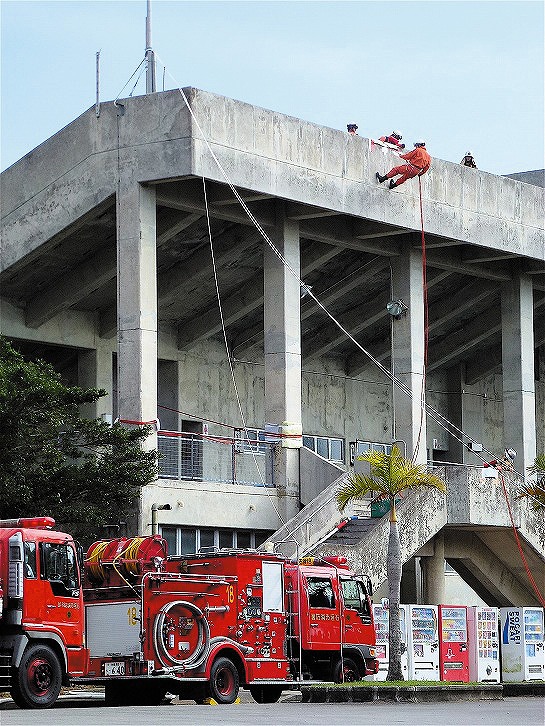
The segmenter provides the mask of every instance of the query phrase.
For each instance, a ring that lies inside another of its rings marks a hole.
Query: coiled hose
[[[185,669],[194,669],[201,665],[206,659],[209,652],[210,640],[210,629],[209,624],[202,610],[192,603],[187,601],[177,600],[167,604],[160,610],[155,619],[153,634],[154,649],[162,665],[170,670],[176,670],[176,668],[172,669],[172,663]],[[168,651],[163,638],[163,628],[167,614],[174,608],[179,606],[185,608],[195,615],[196,621],[198,625],[198,638],[196,647],[190,655],[186,658],[180,659],[175,657]],[[165,658],[169,661],[165,663]]]

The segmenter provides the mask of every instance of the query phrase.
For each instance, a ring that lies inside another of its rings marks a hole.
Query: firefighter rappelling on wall
[[[349,571],[344,558],[305,559],[295,563],[278,554],[244,550],[212,550],[169,558],[165,541],[160,535],[99,541],[90,546],[85,559],[70,535],[53,530],[54,519],[42,517],[0,521],[0,690],[9,689],[16,704],[24,708],[47,708],[57,700],[62,684],[103,684],[109,705],[158,705],[167,691],[202,703],[208,697],[219,703],[234,703],[242,686],[259,702],[276,702],[283,690],[307,680],[355,681],[378,671],[369,580]]]

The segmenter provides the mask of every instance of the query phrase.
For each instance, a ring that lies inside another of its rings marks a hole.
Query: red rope
[[[545,607],[545,599],[541,593],[529,567],[521,545],[517,529],[515,525],[504,477],[500,470],[499,474],[502,485],[503,491],[507,506],[517,546],[529,580],[536,595],[541,605]]]
[[[424,305],[424,368],[425,370],[427,365],[429,330],[428,305],[427,267],[424,225],[422,196],[421,179],[420,174],[418,177],[419,187],[420,207],[421,229],[422,266],[423,301]]]

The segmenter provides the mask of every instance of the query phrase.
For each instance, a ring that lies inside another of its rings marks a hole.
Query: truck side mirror
[[[84,551],[82,545],[78,543],[76,543],[76,553],[78,566],[80,571],[81,575],[83,574],[84,562]]]
[[[367,576],[366,583],[366,588],[370,597],[372,597],[373,593],[373,589],[371,579],[368,577]]]

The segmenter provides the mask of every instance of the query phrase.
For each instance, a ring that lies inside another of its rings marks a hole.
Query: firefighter
[[[390,179],[389,190],[399,186],[411,178],[417,176],[421,176],[430,168],[431,158],[425,147],[425,141],[419,140],[414,143],[415,149],[405,154],[401,154],[400,158],[406,160],[407,164],[394,167],[387,174],[382,176],[378,171],[376,174],[376,178],[379,183],[383,183],[386,179]],[[401,174],[401,179],[396,181],[392,178]]]
[[[357,135],[357,131],[358,127],[357,124],[353,123],[351,124],[347,124],[347,130],[350,135]]]
[[[402,136],[398,131],[393,131],[390,135],[379,137],[379,141],[391,144],[400,148],[403,149],[405,148],[405,144],[400,143]]]
[[[462,165],[473,168],[477,168],[476,164],[471,151],[466,151],[466,153],[460,163]]]

